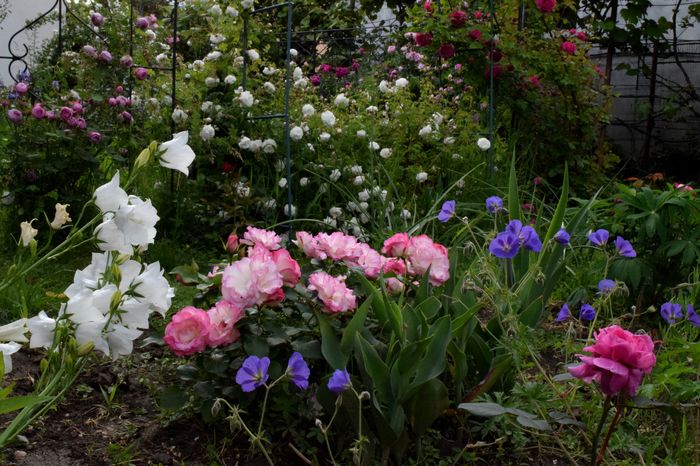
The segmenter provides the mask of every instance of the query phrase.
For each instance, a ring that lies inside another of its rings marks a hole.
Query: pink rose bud
[[[33,117],[38,120],[43,119],[46,115],[46,113],[41,104],[35,104],[32,109],[31,112],[32,117]]]
[[[147,68],[139,67],[135,70],[134,74],[137,79],[142,81],[148,78],[148,72]]]
[[[239,246],[238,237],[235,233],[231,233],[228,237],[226,243],[226,250],[231,254],[235,253]]]
[[[99,54],[97,58],[102,61],[107,63],[111,62],[113,58],[111,53],[108,51],[104,50],[99,53]]]
[[[90,141],[96,144],[102,141],[102,134],[96,131],[90,131],[88,134]]]
[[[13,109],[8,110],[7,115],[9,120],[13,123],[17,124],[21,122],[23,117],[22,112],[18,110],[13,108]]]

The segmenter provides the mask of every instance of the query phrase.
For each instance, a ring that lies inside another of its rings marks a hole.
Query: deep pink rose
[[[319,71],[323,73],[329,73],[333,71],[333,67],[329,64],[321,64],[319,67]]]
[[[468,14],[465,12],[460,10],[456,10],[449,14],[448,16],[450,20],[452,27],[459,28],[464,26],[468,18]]]
[[[62,107],[60,110],[60,118],[61,120],[67,122],[72,116],[73,118],[73,111],[71,108],[67,107]]]
[[[482,32],[478,29],[472,29],[468,34],[471,39],[475,41],[479,41],[480,37],[481,39]]]
[[[478,19],[482,19],[484,15],[483,12],[479,11],[475,11],[473,15],[475,19],[480,20]]]
[[[240,332],[235,328],[235,324],[244,316],[244,311],[230,303],[226,301],[222,300],[207,312],[210,322],[210,326],[207,341],[208,346],[213,347],[224,345],[229,345],[237,341],[240,336]]]
[[[577,33],[576,31],[576,36],[580,41],[585,42],[587,39],[586,33],[582,31],[578,31]]]
[[[134,72],[135,77],[139,80],[144,80],[148,78],[148,71],[147,69],[142,67],[138,67]]]
[[[451,58],[455,56],[455,48],[453,44],[449,43],[445,44],[443,44],[438,48],[437,53],[440,58],[447,59]]]
[[[536,7],[543,13],[549,13],[553,12],[557,5],[556,0],[535,0]]]
[[[346,77],[349,73],[349,68],[347,67],[336,67],[335,72],[336,78],[341,78]]]
[[[647,335],[634,334],[616,325],[612,325],[595,333],[595,344],[584,348],[592,356],[576,355],[583,361],[581,365],[569,368],[569,373],[573,376],[581,379],[588,383],[596,380],[604,394],[612,396],[624,392],[632,396],[636,394],[644,374],[650,373],[656,362],[656,358],[654,354],[654,344],[651,338]]]
[[[432,41],[432,34],[428,33],[416,33],[413,37],[416,44],[417,45],[421,47],[430,45]]]
[[[310,78],[310,81],[313,86],[317,86],[321,84],[321,80],[320,76],[316,75],[312,75]]]
[[[44,108],[38,103],[33,106],[31,113],[32,117],[38,120],[43,119],[46,115]]]
[[[577,48],[575,44],[569,41],[566,41],[562,43],[561,48],[564,52],[570,55],[574,55],[576,52]]]
[[[308,289],[317,292],[319,298],[323,303],[327,312],[334,313],[340,313],[355,309],[356,305],[356,297],[352,291],[345,285],[343,276],[335,277],[330,275],[325,272],[315,272],[309,276],[309,282]]]
[[[408,233],[397,233],[384,241],[383,246],[381,250],[382,254],[394,257],[402,257],[404,254],[409,241]]]
[[[533,75],[528,78],[529,83],[534,87],[539,88],[541,87],[541,83],[538,76],[537,75]]]
[[[176,313],[166,327],[164,337],[164,341],[177,356],[185,356],[203,351],[207,345],[209,331],[211,326],[209,316],[205,311],[191,306],[187,306]]]

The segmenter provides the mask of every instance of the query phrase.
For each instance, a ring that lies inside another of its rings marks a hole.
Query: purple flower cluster
[[[632,258],[636,258],[636,252],[630,242],[626,240],[621,236],[617,236],[614,243],[617,252],[621,257]],[[607,245],[609,238],[609,232],[604,229],[599,229],[589,234],[588,237],[590,243],[597,247],[604,247]]]
[[[249,356],[244,361],[241,367],[237,372],[236,377],[236,381],[244,392],[251,392],[265,384],[269,378],[268,370],[270,365],[270,359],[267,357],[260,358],[256,356]],[[284,376],[289,378],[292,383],[300,389],[304,390],[308,388],[308,382],[310,371],[308,365],[300,353],[294,352],[288,361],[288,365]]]
[[[667,302],[661,305],[660,312],[661,316],[668,324],[672,325],[684,319],[684,317],[681,304]],[[700,327],[700,317],[695,310],[694,306],[691,303],[686,306],[685,320],[695,327]]]
[[[521,247],[533,252],[540,252],[542,248],[542,244],[534,228],[530,226],[523,226],[519,220],[512,220],[506,227],[505,231],[498,233],[496,237],[491,241],[489,248],[490,253],[499,258],[504,259],[510,259],[516,256]]]
[[[585,303],[580,306],[579,312],[579,318],[584,321],[591,321],[595,319],[596,314],[596,310],[589,304]],[[560,309],[554,322],[562,322],[566,320],[571,316],[571,312],[569,306],[565,303]]]

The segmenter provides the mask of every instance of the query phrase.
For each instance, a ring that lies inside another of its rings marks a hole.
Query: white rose
[[[432,132],[432,127],[429,125],[425,125],[419,132],[419,136],[421,137],[425,137],[429,136]]]
[[[395,82],[395,86],[400,89],[402,89],[408,86],[409,82],[406,78],[400,78]]]
[[[224,80],[224,83],[228,85],[230,85],[234,84],[237,80],[237,78],[233,75],[227,75]]]
[[[491,142],[486,138],[482,137],[477,140],[477,145],[482,151],[486,151],[490,149],[491,147]]]
[[[425,172],[421,172],[416,175],[416,180],[420,183],[422,183],[426,181],[428,177],[427,173]]]
[[[249,49],[247,52],[248,58],[249,58],[251,62],[255,62],[259,60],[260,58],[260,56],[256,49]]]
[[[344,95],[346,94],[342,93],[337,95],[334,101],[334,102],[337,107],[342,107],[340,108],[347,107],[349,104],[349,99]]]
[[[386,159],[388,159],[392,154],[392,149],[388,148],[382,148],[379,155],[383,158]]]
[[[331,127],[335,125],[336,121],[336,118],[334,114],[330,111],[326,110],[321,115],[321,119],[324,125],[329,126]]]
[[[208,141],[215,137],[215,130],[213,126],[209,124],[206,124],[201,128],[200,133],[200,138],[204,141]]]
[[[252,107],[254,103],[254,98],[251,92],[249,91],[244,91],[239,95],[238,99],[241,105],[248,108]]]

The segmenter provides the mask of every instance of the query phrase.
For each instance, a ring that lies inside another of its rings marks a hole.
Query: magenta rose
[[[205,311],[191,306],[187,306],[176,313],[166,327],[164,337],[164,341],[177,356],[186,356],[203,351],[207,345],[211,325],[209,315]]]
[[[432,41],[432,35],[429,33],[416,33],[413,37],[416,44],[417,45],[421,47],[430,45]]]
[[[456,10],[449,14],[448,16],[450,20],[452,27],[459,28],[465,25],[469,15],[465,12],[460,10]]]
[[[310,81],[313,86],[317,86],[321,84],[321,80],[320,76],[316,75],[312,75],[310,78]]]
[[[455,48],[453,44],[449,43],[445,44],[443,44],[438,48],[437,53],[440,58],[447,59],[451,58],[455,56]]]
[[[650,373],[656,362],[656,358],[654,354],[654,344],[651,338],[647,335],[634,334],[616,325],[612,325],[595,333],[595,344],[583,348],[592,355],[576,355],[583,361],[581,365],[569,368],[569,374],[588,383],[596,381],[604,394],[612,396],[625,392],[633,397],[636,393],[644,375]]]
[[[549,13],[553,12],[557,5],[556,0],[535,0],[535,4],[539,11],[543,13]]]
[[[575,44],[569,41],[566,41],[562,43],[561,48],[564,52],[570,55],[574,55],[576,52],[577,48]]]
[[[138,67],[134,72],[135,77],[139,80],[144,80],[148,78],[148,71],[147,69],[142,67]]]

